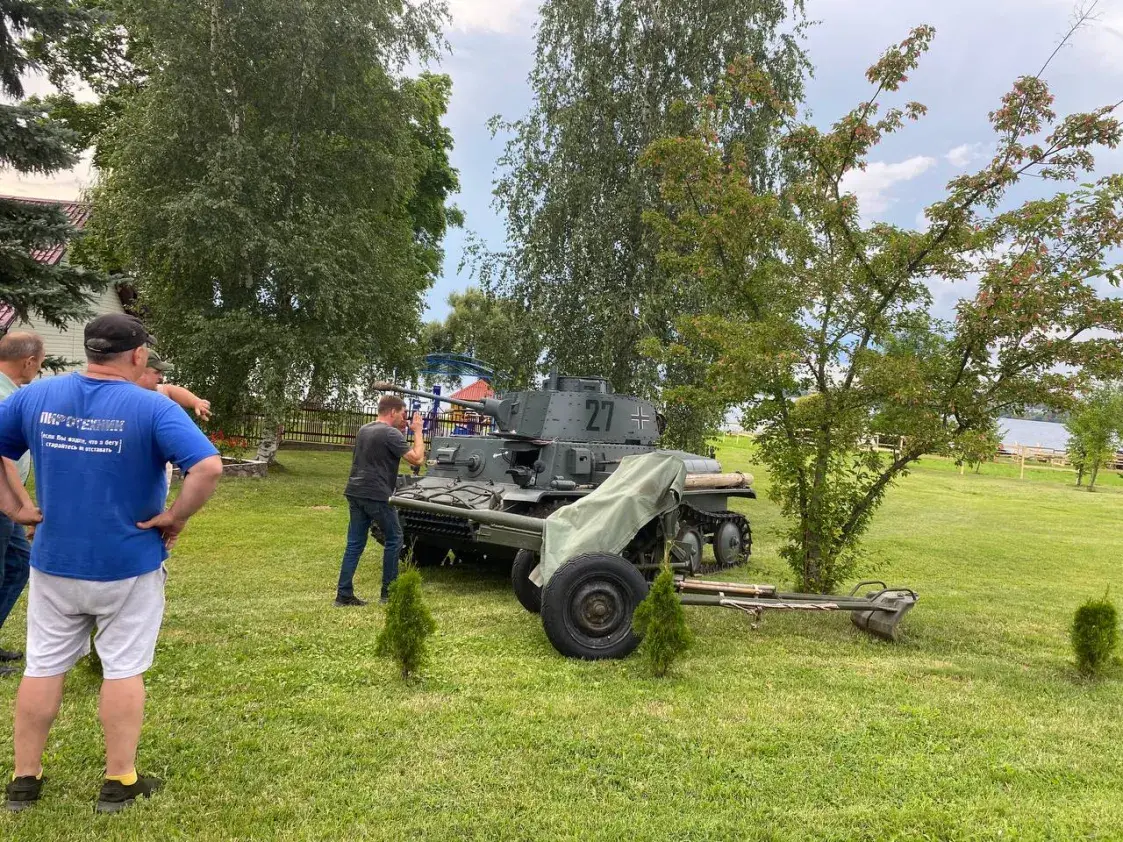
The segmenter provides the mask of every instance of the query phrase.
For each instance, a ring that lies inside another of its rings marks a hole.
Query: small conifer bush
[[[407,679],[416,674],[426,661],[428,654],[426,638],[435,632],[436,624],[423,600],[421,575],[415,568],[406,567],[389,588],[385,625],[377,640],[377,653],[393,658],[400,667],[402,678]]]
[[[1106,596],[1102,599],[1088,601],[1077,610],[1074,617],[1071,633],[1072,643],[1076,658],[1077,667],[1082,674],[1091,677],[1098,676],[1110,662],[1116,645],[1118,620],[1115,606]]]
[[[666,676],[675,660],[693,644],[693,635],[686,623],[683,607],[675,591],[672,572],[668,564],[664,564],[663,569],[656,578],[646,598],[636,609],[633,616],[633,628],[643,639],[638,650],[654,675],[660,677]]]

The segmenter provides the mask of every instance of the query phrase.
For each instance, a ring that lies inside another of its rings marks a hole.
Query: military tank
[[[494,420],[497,430],[486,435],[435,436],[431,442],[425,475],[399,475],[395,497],[469,510],[487,510],[540,518],[586,495],[603,483],[626,456],[655,451],[664,421],[650,401],[615,393],[605,378],[550,375],[543,389],[520,391],[478,401],[465,401],[407,388],[389,382],[377,383],[374,388],[457,406]],[[729,509],[729,498],[755,498],[750,476],[724,472],[715,458],[676,451],[687,465],[687,487],[678,515],[676,544],[691,574],[743,564],[751,550],[751,528],[745,516]],[[528,577],[537,563],[535,552],[488,540],[489,530],[470,518],[403,508],[399,511],[407,546],[419,567],[440,563],[451,553],[462,562],[486,559],[512,564],[512,579],[517,597],[528,610],[537,610],[541,591]],[[705,546],[712,546],[714,562],[704,562]]]

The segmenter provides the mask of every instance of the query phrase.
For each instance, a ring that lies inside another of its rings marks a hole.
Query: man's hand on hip
[[[42,514],[39,508],[33,505],[22,504],[18,510],[11,515],[11,520],[19,524],[29,527],[33,527],[42,522],[43,518]]]
[[[180,534],[186,526],[187,519],[174,516],[170,509],[147,521],[137,524],[138,528],[145,529],[155,529],[160,530],[166,550],[171,550],[177,541]]]

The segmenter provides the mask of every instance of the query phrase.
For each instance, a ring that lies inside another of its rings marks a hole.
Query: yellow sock
[[[37,780],[41,780],[43,775],[42,768],[39,773],[35,777]],[[14,771],[11,778],[13,782],[18,778]]]
[[[136,784],[138,777],[135,767],[132,771],[124,775],[106,775],[106,780],[119,782],[125,786],[130,786]]]

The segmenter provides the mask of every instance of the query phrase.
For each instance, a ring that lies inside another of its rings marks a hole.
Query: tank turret
[[[494,419],[498,423],[500,436],[533,440],[587,442],[651,447],[661,434],[661,418],[651,403],[641,398],[615,394],[604,378],[559,377],[550,379],[547,389],[514,392],[500,399],[491,398],[480,401],[465,401],[411,389],[385,382],[375,384],[376,390],[396,392],[462,407]]]

